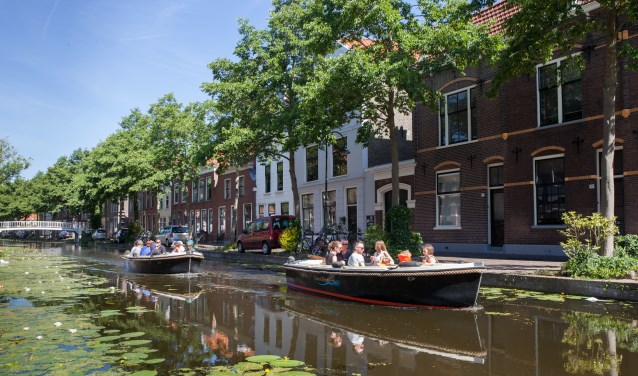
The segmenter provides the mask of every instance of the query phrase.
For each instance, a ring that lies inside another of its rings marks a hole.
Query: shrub
[[[629,256],[621,252],[621,254],[610,257],[601,256],[593,252],[584,252],[575,257],[569,259],[563,266],[563,270],[568,272],[571,276],[579,278],[609,279],[626,277],[631,270],[638,270],[638,259]]]
[[[618,236],[615,237],[615,252],[624,252],[628,255],[632,257],[638,258],[638,235],[632,234],[628,234],[630,235]]]
[[[295,252],[299,244],[301,237],[301,229],[297,226],[291,226],[280,233],[279,239],[281,246],[286,250],[290,252]]]
[[[608,235],[614,235],[619,231],[615,223],[615,218],[611,219],[607,219],[599,213],[594,213],[586,218],[572,211],[569,212],[563,213],[562,218],[566,227],[565,230],[558,231],[566,237],[566,241],[560,243],[567,257],[571,258],[575,258],[581,253],[598,252],[602,247]]]
[[[392,245],[393,248],[400,249],[408,249],[410,245],[410,225],[412,217],[412,211],[408,208],[401,205],[392,207],[386,214],[385,219],[385,229],[387,236],[388,243]]]
[[[367,250],[373,250],[375,246],[376,241],[380,240],[387,241],[387,235],[384,230],[380,226],[375,224],[368,227],[364,235],[364,245]]]

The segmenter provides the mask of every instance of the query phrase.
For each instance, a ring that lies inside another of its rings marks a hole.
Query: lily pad
[[[118,333],[121,331],[118,329],[111,329],[109,330],[105,330],[103,333],[105,334],[109,334]]]
[[[276,355],[258,355],[254,356],[246,357],[246,361],[251,362],[260,363],[264,363],[273,361],[279,359],[281,359],[281,357]]]
[[[114,335],[110,336],[106,336],[98,338],[97,340],[101,342],[107,342],[115,340],[121,338],[121,336],[119,335]]]
[[[148,354],[136,352],[132,352],[130,353],[126,353],[122,355],[122,359],[123,358],[128,360],[145,359],[148,357]]]
[[[155,364],[160,363],[165,361],[165,359],[163,358],[155,358],[153,359],[149,359],[144,361],[145,364]]]
[[[121,343],[121,345],[128,346],[136,346],[146,344],[151,342],[151,340],[128,340],[130,341],[125,341]]]
[[[133,338],[137,337],[142,336],[146,333],[144,332],[132,332],[130,333],[126,333],[121,335],[122,338]]]
[[[292,376],[314,376],[315,374],[303,371],[289,371],[285,372],[279,373],[279,375]]]
[[[287,367],[287,368],[300,366],[305,364],[304,362],[296,360],[290,359],[280,359],[269,362],[271,363],[269,364],[274,367]]]
[[[233,369],[243,372],[259,370],[263,370],[263,365],[259,363],[251,362],[242,362],[233,366]]]
[[[153,370],[145,370],[141,371],[138,371],[131,374],[131,376],[154,376],[158,374],[157,371]]]

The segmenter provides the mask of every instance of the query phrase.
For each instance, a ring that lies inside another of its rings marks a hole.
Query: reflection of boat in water
[[[374,340],[389,343],[415,353],[424,353],[434,356],[478,364],[484,364],[487,353],[483,345],[474,312],[459,310],[408,310],[377,306],[373,307],[335,301],[328,304],[313,304],[306,299],[288,299],[285,308],[294,316],[318,323],[323,326],[336,328]]]
[[[160,255],[146,256],[136,256],[126,255],[122,256],[126,261],[127,270],[138,273],[161,274],[184,273],[193,273],[198,271],[201,262],[204,258],[203,254],[198,252],[191,253],[169,253]]]
[[[189,303],[199,298],[203,290],[200,286],[194,285],[190,279],[175,279],[167,280],[165,279],[157,280],[146,278],[139,279],[127,278],[123,278],[119,280],[120,288],[126,293],[133,293],[143,297],[148,301],[169,300],[177,300]]]
[[[288,262],[284,265],[288,286],[297,290],[366,303],[395,306],[417,306],[454,308],[474,306],[476,302],[482,274],[485,268],[482,262],[468,263],[441,263],[425,266],[418,263],[386,267],[347,267],[337,268],[330,265],[322,265],[323,260],[301,260]]]

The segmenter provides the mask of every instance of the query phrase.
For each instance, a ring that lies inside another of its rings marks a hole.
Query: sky
[[[30,180],[39,170],[43,172],[63,156],[68,156],[76,149],[91,149],[119,128],[120,121],[136,107],[146,113],[150,105],[171,91],[178,101],[184,103],[207,100],[208,96],[200,90],[201,84],[213,80],[207,65],[217,58],[233,58],[233,51],[239,36],[237,31],[239,18],[244,18],[257,27],[264,28],[271,6],[271,0],[0,0],[0,137],[8,140],[18,154],[30,160],[31,166],[21,176]]]

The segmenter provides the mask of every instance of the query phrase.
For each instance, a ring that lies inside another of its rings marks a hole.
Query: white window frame
[[[245,179],[243,175],[242,176],[238,176],[238,197],[244,197],[245,193]]]
[[[224,233],[224,235],[228,235],[226,233],[226,206],[222,206],[218,208],[218,236],[222,233]]]
[[[436,206],[435,229],[461,229],[461,174],[460,169],[450,169],[448,170],[442,170],[436,172],[435,181],[435,208]],[[441,225],[439,219],[440,210],[439,203],[439,196],[450,196],[452,195],[459,195],[459,216],[458,225]],[[450,175],[452,174],[458,174],[459,182],[459,191],[455,193],[438,194],[438,184],[439,176],[444,175]]]
[[[441,127],[441,118],[440,113],[437,114],[439,127],[438,128],[439,137],[437,142],[439,145],[439,147],[446,147],[465,144],[471,142],[476,142],[477,140],[472,138],[477,135],[472,134],[472,120],[471,97],[470,91],[478,86],[476,85],[471,85],[464,88],[443,94],[444,98],[445,106],[444,112],[445,116],[445,143],[441,145]],[[467,122],[468,126],[467,133],[468,137],[467,141],[458,142],[454,143],[450,143],[450,140],[448,139],[449,131],[449,123],[447,106],[448,104],[448,97],[459,93],[464,91],[468,92],[467,93],[467,115],[468,117]]]
[[[567,59],[567,55],[562,57],[558,58],[536,65],[536,88],[537,110],[537,127],[541,128],[582,120],[582,115],[580,119],[575,120],[563,121],[563,108],[562,93],[563,85],[559,77],[557,77],[558,83],[557,89],[558,111],[558,121],[555,123],[542,125],[541,122],[540,95],[540,77],[539,72],[540,68],[556,63],[559,75],[560,75],[560,68],[561,62]],[[580,54],[581,53],[576,53],[571,55],[572,57]],[[581,96],[583,95],[581,85]],[[582,82],[582,74],[581,76],[581,84]]]
[[[563,159],[563,163],[565,163],[565,155],[562,153],[556,154],[542,156],[538,157],[534,157],[532,161],[533,165],[533,177],[532,181],[533,187],[533,194],[532,201],[533,199],[534,217],[534,223],[533,227],[542,228],[562,228],[566,227],[562,224],[538,224],[537,205],[537,188],[536,179],[537,175],[536,166],[536,162],[540,160],[561,158]],[[565,180],[563,185],[566,186],[567,181]],[[565,172],[565,178],[566,178],[566,171]]]
[[[226,179],[224,179],[224,199],[230,199],[231,197],[231,195],[230,190],[231,192],[230,179],[228,178]]]
[[[243,204],[243,220],[244,224],[243,229],[247,229],[249,224],[252,220],[252,204],[250,203],[247,203]]]

